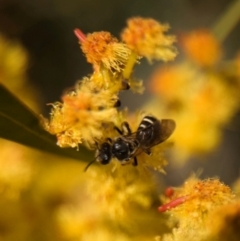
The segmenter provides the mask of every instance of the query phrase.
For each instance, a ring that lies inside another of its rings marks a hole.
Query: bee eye
[[[98,159],[102,159],[100,161],[100,163],[104,165],[109,164],[111,160],[111,156],[107,155],[108,154],[104,154]]]
[[[109,164],[112,158],[111,146],[110,143],[106,142],[104,142],[100,147],[98,151],[97,159],[98,161],[99,162],[104,165]],[[108,140],[111,141],[111,139]]]

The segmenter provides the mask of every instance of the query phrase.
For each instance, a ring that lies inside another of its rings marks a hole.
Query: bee
[[[121,135],[113,140],[108,138],[106,142],[102,143],[98,148],[96,154],[96,158],[86,166],[85,171],[96,160],[102,164],[106,164],[110,163],[111,159],[115,158],[123,165],[128,163],[133,160],[132,165],[137,166],[138,164],[137,157],[140,153],[144,152],[149,155],[151,155],[151,148],[163,142],[169,138],[174,131],[176,126],[175,121],[171,119],[165,119],[159,120],[152,116],[145,116],[140,123],[138,128],[136,132],[132,133],[129,125],[127,122],[123,122],[120,129],[117,127],[114,129]]]
[[[117,158],[122,164],[126,164],[128,162],[133,158],[133,165],[136,166],[138,165],[137,157],[140,153],[144,152],[149,155],[151,155],[151,148],[163,142],[169,138],[174,131],[176,126],[175,121],[171,119],[165,119],[159,120],[152,116],[145,116],[140,123],[139,127],[135,133],[131,133],[130,127],[127,122],[122,123],[123,129],[126,129],[125,134],[118,129],[116,130],[122,135],[114,141],[112,147],[112,152],[113,156]]]
[[[128,123],[123,121],[122,126],[122,130],[115,126],[114,128],[121,136],[113,140],[111,138],[107,138],[105,142],[104,142],[99,146],[97,142],[95,143],[97,147],[97,150],[95,156],[96,156],[94,160],[89,163],[85,168],[84,171],[88,169],[90,165],[96,161],[99,162],[104,165],[110,163],[111,159],[115,158],[122,163],[120,164],[126,164],[131,157],[133,151],[137,149],[138,143],[136,140],[132,134],[131,136],[131,130]]]

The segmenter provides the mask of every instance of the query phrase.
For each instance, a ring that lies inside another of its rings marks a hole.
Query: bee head
[[[97,162],[98,160],[101,164],[105,165],[109,163],[110,163],[110,162],[112,158],[111,146],[108,142],[104,142],[100,147],[100,149],[98,151],[97,158]]]
[[[95,159],[90,162],[85,168],[84,171],[88,171],[87,170],[89,167],[91,165],[96,161],[100,162],[101,164],[105,165],[109,163],[110,163],[111,159],[112,159],[111,144],[107,142],[105,142],[100,145],[97,150]]]

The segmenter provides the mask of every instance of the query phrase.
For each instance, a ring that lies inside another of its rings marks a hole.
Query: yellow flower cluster
[[[173,136],[178,161],[184,160],[187,155],[203,153],[212,150],[219,142],[221,134],[221,128],[228,123],[239,108],[240,98],[239,94],[240,84],[238,61],[237,57],[231,61],[225,62],[220,58],[222,51],[218,42],[210,32],[206,30],[199,30],[184,36],[182,41],[184,49],[189,60],[176,65],[161,68],[156,70],[152,77],[150,84],[150,88],[157,98],[147,106],[154,112],[169,116],[177,122],[178,126]]]
[[[163,237],[162,241],[179,240],[179,241],[186,240],[204,240],[208,237],[212,236],[213,228],[215,221],[212,220],[222,220],[222,215],[214,214],[219,210],[226,211],[226,207],[235,201],[235,196],[232,192],[230,188],[222,183],[217,179],[212,179],[200,180],[195,177],[192,177],[185,181],[182,187],[175,189],[173,195],[168,199],[168,203],[163,205],[159,207],[159,211],[168,211],[171,215],[171,217],[176,219],[178,224],[173,227],[172,234],[169,234]]]
[[[94,72],[77,83],[73,89],[62,96],[61,102],[52,103],[52,109],[49,120],[43,118],[43,125],[46,130],[57,136],[57,144],[61,147],[78,147],[79,143],[91,148],[96,148],[96,144],[104,142],[107,138],[116,136],[113,126],[120,127],[123,121],[127,121],[127,116],[123,120],[123,115],[117,109],[120,103],[118,95],[120,91],[130,89],[136,92],[142,93],[143,89],[142,82],[135,79],[133,75],[133,69],[135,64],[139,63],[141,57],[145,57],[152,60],[153,59],[168,61],[173,60],[176,55],[176,50],[172,45],[175,41],[175,37],[165,35],[165,32],[169,29],[169,25],[162,25],[153,19],[133,18],[128,21],[128,26],[123,30],[122,41],[120,41],[109,33],[102,31],[84,35],[80,29],[75,29],[75,34],[79,40],[80,46],[88,62],[92,64]],[[133,43],[130,39],[135,40],[137,44],[133,47]],[[134,25],[138,25],[137,32]],[[137,127],[132,130],[136,131]],[[139,126],[140,120],[137,123]]]
[[[153,175],[154,171],[149,172],[149,165],[162,172],[166,162],[162,155],[164,149],[172,143],[167,142],[153,147],[151,157],[143,152],[137,156],[140,165],[133,168],[130,164],[118,169],[119,162],[104,166],[93,166],[86,172],[82,172],[85,166],[84,162],[76,162],[35,152],[31,153],[19,146],[6,142],[1,142],[0,179],[0,211],[0,240],[44,240],[55,241],[96,240],[137,241],[154,240],[154,236],[159,235],[155,240],[168,241],[226,241],[239,241],[239,228],[240,206],[239,201],[229,187],[215,179],[200,180],[194,176],[190,178],[179,188],[168,189],[167,196],[163,200],[164,204],[157,209],[159,201]],[[127,121],[134,135],[143,117],[151,113],[158,119],[169,118],[176,120],[177,126],[175,133],[170,140],[174,140],[178,155],[200,152],[211,149],[216,143],[220,127],[225,124],[238,108],[239,93],[240,57],[226,63],[220,60],[221,49],[212,35],[205,30],[184,37],[186,52],[192,61],[162,69],[153,77],[152,88],[159,98],[154,99],[146,108],[148,112],[129,114],[125,111],[118,111],[119,101],[119,92],[129,88],[138,92],[142,91],[142,82],[136,81],[133,75],[133,69],[143,56],[149,60],[160,59],[164,61],[171,60],[176,56],[176,50],[172,45],[175,40],[173,36],[165,35],[169,25],[162,25],[151,19],[133,18],[128,21],[128,27],[122,32],[122,42],[106,32],[99,32],[85,35],[77,28],[75,32],[88,62],[93,65],[93,73],[77,82],[73,89],[63,94],[60,102],[53,103],[49,121],[43,118],[43,124],[46,130],[57,136],[58,145],[62,147],[77,147],[80,143],[92,148],[111,138],[118,138],[114,126],[121,128],[122,122]],[[236,183],[235,191],[240,191],[239,183]],[[206,47],[205,51],[199,51],[199,46]]]
[[[155,209],[154,203],[157,199],[156,190],[151,179],[150,175],[145,176],[140,174],[134,169],[129,166],[117,169],[111,173],[111,166],[105,166],[101,167],[93,166],[86,174],[78,191],[74,194],[76,202],[64,202],[56,211],[55,220],[63,237],[69,240],[79,239],[86,240],[124,240],[128,241],[133,240],[146,240],[147,237],[153,237],[159,228],[159,223],[160,218]],[[143,228],[147,225],[150,220],[153,224],[149,227],[147,232],[142,232]]]
[[[91,89],[95,87],[91,83],[92,79],[85,78],[82,82],[77,83],[75,89],[66,94],[62,97],[62,103],[58,102],[53,105],[50,122],[45,121],[45,128],[51,133],[57,135],[58,141],[58,145],[62,147],[76,147],[84,141],[87,146],[93,146],[95,141],[102,139],[104,124],[111,124],[112,120],[116,119],[117,111],[115,107],[114,107],[118,100],[118,97],[113,93],[113,89],[110,91],[103,89]]]
[[[128,21],[141,23],[137,28],[148,37],[144,41],[144,36],[139,34],[130,26],[123,30],[122,41],[118,40],[109,33],[103,31],[85,35],[78,28],[74,31],[80,42],[80,46],[88,62],[93,65],[93,73],[77,82],[73,89],[62,95],[61,102],[53,103],[49,121],[43,118],[43,124],[46,130],[57,136],[57,144],[61,147],[76,147],[80,144],[96,149],[108,138],[115,139],[120,135],[113,129],[116,125],[119,129],[124,121],[128,122],[131,129],[135,134],[143,117],[149,113],[142,112],[129,115],[127,111],[118,111],[119,99],[119,92],[128,89],[139,93],[143,91],[142,82],[135,79],[133,72],[135,64],[139,64],[140,58],[145,57],[150,60],[158,60],[171,61],[176,55],[176,50],[172,45],[176,37],[164,35],[169,27],[158,23],[154,20],[150,19],[133,18]],[[115,162],[111,165],[90,168],[85,174],[77,192],[72,194],[77,202],[66,201],[56,208],[54,221],[59,229],[62,237],[67,240],[146,240],[146,237],[154,237],[159,229],[159,216],[154,205],[157,197],[148,169],[151,165],[157,170],[163,172],[163,168],[166,164],[166,160],[161,155],[168,144],[164,144],[153,147],[151,157],[141,151],[137,157],[140,165],[136,168],[131,165],[127,165],[123,168],[118,168],[120,162]],[[148,228],[146,233],[141,232],[150,220],[154,220],[154,225]],[[129,37],[138,41],[137,49],[129,41]]]
[[[161,25],[156,21],[152,19],[145,19],[138,17],[127,20],[129,21],[126,23],[128,24],[127,28],[123,30],[122,34],[122,38],[125,43],[135,52],[139,55],[147,58],[151,62],[153,59],[167,61],[172,60],[176,57],[177,53],[176,49],[173,44],[176,40],[175,36],[169,35],[164,34],[169,30],[170,26],[167,24]]]
[[[102,66],[111,71],[121,72],[128,59],[130,55],[131,51],[128,46],[122,43],[118,43],[120,42],[108,32],[102,32],[96,32],[87,35],[85,39],[81,40],[81,48],[86,57],[87,61],[93,65],[95,70],[101,68],[101,64]],[[80,30],[76,30],[77,34]]]
[[[127,166],[124,168],[120,168],[113,172],[109,172],[110,166],[107,166],[105,171],[95,169],[93,170],[89,170],[89,181],[87,185],[87,192],[90,194],[95,194],[91,196],[94,200],[94,203],[98,204],[99,211],[101,211],[111,219],[117,221],[123,220],[127,218],[132,210],[133,206],[136,206],[144,208],[150,208],[152,204],[152,198],[151,193],[153,193],[153,188],[151,188],[151,182],[146,182],[144,177],[139,174],[137,170]]]

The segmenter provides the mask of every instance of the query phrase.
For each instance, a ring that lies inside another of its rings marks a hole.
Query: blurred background
[[[117,37],[125,25],[127,19],[133,16],[150,17],[164,23],[169,23],[171,27],[170,34],[178,35],[185,31],[189,31],[199,28],[211,28],[233,1],[227,0],[212,0],[208,1],[188,0],[177,1],[173,0],[123,0],[119,1],[105,0],[26,0],[0,0],[0,32],[10,40],[18,41],[25,49],[29,57],[27,72],[29,82],[35,86],[40,97],[41,112],[47,115],[50,109],[45,103],[51,103],[59,100],[64,90],[74,85],[76,81],[89,74],[92,70],[90,65],[86,61],[81,51],[77,40],[73,33],[73,28],[79,28],[85,33],[104,30],[110,32]],[[183,182],[190,173],[202,170],[201,178],[219,176],[223,182],[230,184],[240,175],[240,114],[238,113],[227,127],[223,129],[223,138],[218,148],[210,153],[202,156],[192,157],[190,162],[180,167],[171,162],[167,167],[167,175],[163,177],[168,185],[177,185]],[[240,24],[237,24],[233,30],[223,43],[224,55],[226,59],[234,57],[239,50]],[[139,108],[150,98],[147,90],[143,95],[137,95],[132,98],[134,94],[129,92],[121,95],[122,106],[128,106],[131,111]],[[150,65],[144,60],[141,65],[136,67],[136,76],[147,82],[151,73],[160,63],[154,63]],[[175,61],[181,61],[181,54]]]

